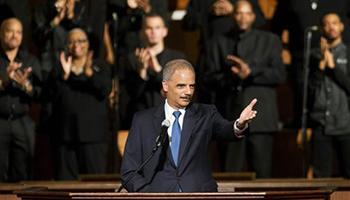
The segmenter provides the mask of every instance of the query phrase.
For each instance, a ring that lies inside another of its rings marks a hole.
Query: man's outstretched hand
[[[256,109],[255,111],[254,108],[255,104],[257,103],[257,99],[256,98],[252,100],[249,105],[245,107],[241,113],[239,118],[238,121],[237,128],[242,129],[253,119],[256,117],[257,113]]]

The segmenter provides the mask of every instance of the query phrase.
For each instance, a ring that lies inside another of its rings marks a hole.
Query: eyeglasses
[[[68,40],[68,45],[78,44],[82,44],[87,42],[87,39],[77,39],[79,40],[69,41]]]

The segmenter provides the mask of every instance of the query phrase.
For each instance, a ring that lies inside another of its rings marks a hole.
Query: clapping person
[[[22,23],[16,18],[10,18],[5,20],[1,25],[0,32],[1,49],[0,58],[0,64],[1,68],[0,73],[0,130],[1,134],[0,141],[0,181],[16,181],[27,180],[31,178],[30,167],[30,160],[33,153],[35,135],[33,122],[29,117],[29,109],[31,101],[37,98],[40,92],[40,82],[41,78],[39,62],[31,55],[20,48],[22,43],[23,35],[23,30]]]
[[[336,149],[336,154],[338,159],[339,173],[342,177],[350,178],[350,160],[346,157],[350,151],[350,128],[349,123],[350,117],[348,97],[350,93],[349,74],[350,69],[349,64],[350,55],[349,48],[343,43],[342,33],[344,30],[344,25],[339,15],[335,13],[328,13],[321,19],[322,36],[320,40],[320,47],[313,50],[311,62],[311,66],[309,84],[309,124],[313,131],[312,138],[312,157],[313,175],[316,177],[329,177],[333,176],[333,165],[334,149]]]
[[[151,13],[145,15],[140,33],[143,44],[138,47],[135,51],[128,56],[128,63],[126,64],[127,78],[125,81],[127,90],[130,97],[126,121],[126,124],[130,124],[132,115],[137,111],[145,109],[157,105],[164,100],[164,96],[162,96],[161,85],[162,78],[161,77],[163,66],[169,61],[174,59],[185,58],[185,56],[182,52],[166,47],[165,38],[169,32],[165,20],[161,15],[155,13]]]
[[[238,0],[234,5],[233,19],[235,24],[235,27],[231,34],[214,38],[207,48],[205,74],[203,78],[207,88],[212,88],[213,93],[215,93],[215,103],[222,115],[228,118],[234,113],[239,113],[242,108],[254,97],[258,98],[262,107],[256,107],[262,112],[251,124],[249,130],[249,134],[242,140],[229,143],[227,149],[225,171],[244,171],[246,160],[248,164],[248,169],[256,172],[258,178],[266,178],[271,177],[272,169],[272,152],[274,135],[278,130],[278,114],[276,86],[284,81],[286,77],[286,72],[281,57],[281,53],[282,47],[281,42],[277,36],[271,33],[254,28],[253,24],[256,18],[252,4],[247,0]]]
[[[77,28],[69,32],[67,38],[67,52],[60,52],[60,62],[56,68],[54,68],[50,76],[50,87],[53,105],[53,114],[56,126],[53,128],[55,145],[57,166],[56,175],[56,179],[77,179],[79,174],[90,174],[105,173],[107,160],[107,143],[110,138],[107,108],[107,97],[111,89],[111,80],[106,65],[102,62],[93,59],[93,54],[89,47],[89,41],[86,32],[81,29]]]

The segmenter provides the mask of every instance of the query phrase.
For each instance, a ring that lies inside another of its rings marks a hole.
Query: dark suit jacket
[[[127,141],[121,169],[122,180],[124,185],[129,192],[141,191],[144,192],[178,192],[177,183],[183,192],[202,192],[217,191],[217,185],[212,176],[211,166],[209,165],[208,150],[208,145],[212,139],[236,139],[233,129],[233,122],[226,120],[221,116],[213,105],[199,104],[194,103],[188,106],[184,118],[179,156],[179,163],[177,168],[171,157],[170,149],[167,141],[165,146],[156,152],[154,156],[147,165],[143,168],[142,173],[137,174],[128,182],[126,182],[137,168],[150,154],[154,146],[156,138],[159,134],[161,130],[161,124],[165,117],[164,104],[135,114],[130,132]]]

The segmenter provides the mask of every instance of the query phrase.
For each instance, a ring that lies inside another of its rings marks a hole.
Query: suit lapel
[[[198,120],[200,116],[195,114],[198,112],[195,106],[196,105],[191,104],[186,111],[186,112],[183,123],[183,128],[181,132],[181,136],[180,149],[178,166],[181,166],[181,163],[185,161],[183,161],[184,153],[190,143],[191,138],[194,133],[193,128],[194,130],[195,125]]]

